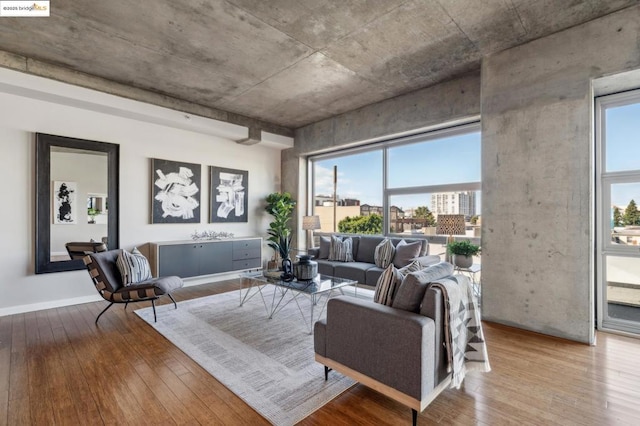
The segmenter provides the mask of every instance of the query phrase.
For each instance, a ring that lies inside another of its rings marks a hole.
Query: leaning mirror
[[[84,268],[82,260],[71,260],[66,250],[65,243],[72,242],[104,241],[109,249],[119,248],[118,234],[119,146],[115,144],[77,139],[38,133],[36,137],[36,217],[35,248],[36,254],[35,273],[43,273],[75,270]]]

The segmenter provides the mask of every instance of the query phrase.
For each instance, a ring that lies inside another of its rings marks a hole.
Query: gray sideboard
[[[163,276],[176,275],[184,278],[261,268],[262,264],[262,237],[218,240],[195,241],[191,240],[158,242],[149,242],[149,248],[150,254],[149,259],[153,276]]]

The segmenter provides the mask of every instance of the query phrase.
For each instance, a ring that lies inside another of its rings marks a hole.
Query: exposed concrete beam
[[[253,127],[249,127],[248,132],[248,137],[240,140],[236,141],[238,144],[247,145],[253,145],[257,144],[261,142],[261,135],[262,133],[260,129]]]
[[[272,133],[288,137],[293,137],[293,129],[234,113],[204,106],[162,94],[126,85],[59,66],[5,51],[0,51],[0,66],[33,75],[47,78],[74,85],[95,90],[114,95],[204,117],[239,125],[245,126],[258,132],[263,130]]]

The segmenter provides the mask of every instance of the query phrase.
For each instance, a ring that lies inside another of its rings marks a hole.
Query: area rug
[[[153,312],[149,307],[134,312],[274,425],[292,425],[301,420],[352,386],[355,382],[351,379],[335,374],[324,380],[324,368],[314,360],[313,339],[305,325],[297,305],[293,302],[287,305],[272,318],[268,319],[265,304],[259,294],[240,306],[239,290],[226,293],[180,302],[175,310],[173,304],[157,306],[157,322],[153,323]],[[300,302],[301,308],[309,308],[308,299]],[[267,303],[271,302],[270,296],[266,294]],[[273,291],[267,286],[264,291]]]

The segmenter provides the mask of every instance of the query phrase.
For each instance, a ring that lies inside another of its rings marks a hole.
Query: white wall
[[[0,178],[4,207],[0,211],[0,315],[94,299],[98,296],[85,270],[34,275],[35,171],[35,132],[39,132],[120,144],[120,246],[127,249],[153,241],[188,239],[196,229],[233,232],[237,236],[265,236],[269,221],[262,208],[264,196],[280,189],[280,150],[259,146],[244,146],[222,138],[48,102],[2,93],[0,99]],[[150,157],[202,164],[201,200],[201,224],[150,224],[151,182]],[[206,168],[210,165],[249,170],[249,223],[227,224],[208,224],[209,183]],[[266,258],[270,253],[266,245],[264,253]]]

